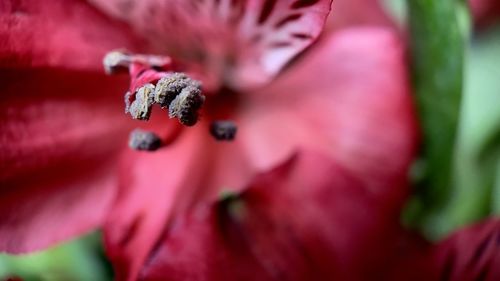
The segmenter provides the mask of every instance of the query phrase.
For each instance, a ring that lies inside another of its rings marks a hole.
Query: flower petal
[[[500,221],[497,219],[491,219],[478,224],[458,231],[437,247],[435,263],[439,273],[440,280],[461,281],[470,281],[477,280],[492,281],[500,279],[500,269],[498,266],[500,263]]]
[[[218,143],[208,135],[208,124],[203,120],[193,128],[185,129],[177,139],[154,153],[129,152],[123,162],[120,193],[116,201],[105,228],[105,241],[108,255],[113,262],[118,280],[135,280],[138,273],[145,260],[172,218],[176,215],[196,206],[201,202],[213,201],[224,191],[239,191],[249,180],[253,176],[254,170],[249,166],[238,142],[226,143]],[[177,122],[164,120],[163,124],[170,122]]]
[[[142,272],[140,280],[163,280],[168,276],[169,280],[376,280],[387,268],[386,259],[391,253],[394,239],[398,232],[398,213],[386,211],[355,177],[325,156],[315,153],[303,153],[286,164],[258,177],[248,189],[238,196],[221,201],[214,205],[200,206],[190,213],[177,217],[165,231]]]
[[[206,76],[213,76],[235,88],[255,86],[267,82],[282,69],[287,62],[313,42],[318,37],[330,8],[331,0],[241,0],[177,1],[179,0],[161,1],[155,0],[127,1],[111,0],[113,1],[90,0],[106,12],[130,23],[142,34],[160,44],[160,49],[183,61],[201,63]]]
[[[436,281],[431,257],[434,249],[432,243],[428,241],[418,233],[404,230],[399,234],[396,250],[388,263],[390,266],[387,276],[383,280],[399,281],[403,280],[408,281],[419,281],[423,280]]]
[[[189,132],[185,132],[172,144],[153,153],[130,151],[125,154],[121,167],[120,191],[105,226],[105,242],[108,255],[114,264],[117,280],[136,280],[136,275],[146,256],[163,229],[176,202],[176,198],[182,196],[180,192],[183,185],[187,185],[199,178],[187,176],[198,170],[198,165],[196,157],[198,151],[192,151],[195,146],[199,131],[195,130]]]
[[[0,107],[0,250],[17,253],[40,249],[60,240],[80,234],[95,227],[101,222],[114,194],[115,187],[111,171],[114,167],[113,163],[119,150],[126,142],[126,134],[130,127],[123,114],[121,91],[115,89],[121,85],[126,87],[126,81],[119,78],[112,78],[84,72],[74,72],[52,69],[2,71],[0,75],[3,80],[0,89],[2,96]]]
[[[473,16],[476,24],[480,26],[486,26],[491,23],[500,21],[500,2],[496,0],[469,0]]]
[[[391,26],[394,24],[381,5],[382,0],[335,0],[332,10],[328,18],[326,26],[327,30],[335,30],[348,27],[357,26]]]
[[[48,1],[26,0],[9,0],[0,2],[0,66],[4,67],[49,66],[58,66],[68,68],[102,70],[102,59],[105,53],[113,49],[125,47],[132,48],[137,43],[125,26],[112,21],[101,14],[92,7],[82,1],[70,0],[52,0]]]
[[[371,188],[371,192],[380,193],[385,202],[400,202],[408,189],[398,187],[406,181],[409,164],[414,156],[416,144],[416,129],[406,67],[403,45],[398,37],[388,29],[380,28],[353,28],[334,33],[314,49],[272,85],[258,93],[247,95],[247,101],[241,117],[241,131],[239,136],[246,144],[247,154],[262,167],[269,167],[285,159],[299,147],[313,147],[329,154],[342,166],[350,171]]]

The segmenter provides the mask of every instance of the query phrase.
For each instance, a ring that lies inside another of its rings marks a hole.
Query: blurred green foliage
[[[403,26],[406,21],[411,27],[413,67],[415,91],[424,135],[423,157],[415,163],[412,175],[416,185],[416,192],[403,217],[406,223],[423,231],[429,238],[438,239],[459,227],[493,214],[500,214],[500,25],[489,30],[477,30],[471,38],[465,1],[459,0],[433,1],[429,0],[386,0],[386,6]]]
[[[444,231],[448,231],[458,226],[474,221],[491,214],[498,214],[500,210],[500,184],[499,180],[500,156],[499,152],[500,144],[500,26],[484,31],[473,38],[468,51],[465,86],[464,105],[462,112],[455,162],[455,175],[454,188],[442,216],[448,222]]]
[[[460,226],[471,223],[492,214],[500,214],[500,90],[500,27],[487,31],[483,31],[472,40],[467,51],[464,95],[456,146],[454,153],[453,180],[450,184],[450,188],[443,193],[444,197],[440,204],[440,209],[426,209],[430,206],[421,203],[421,213],[427,213],[432,215],[433,220],[428,220],[422,223],[423,228],[430,237],[439,238]],[[432,188],[430,185],[422,188]]]
[[[8,278],[16,277],[26,281],[102,281],[111,280],[111,271],[103,256],[98,233],[94,233],[76,240],[65,243],[43,251],[24,255],[16,256],[0,254],[0,280],[8,280]]]
[[[408,0],[408,18],[410,37],[411,64],[414,93],[419,115],[419,119],[422,132],[422,158],[418,161],[419,173],[415,183],[418,187],[409,217],[411,222],[421,227],[428,236],[435,236],[442,232],[441,228],[444,224],[441,216],[453,191],[452,177],[453,169],[453,161],[463,88],[465,47],[468,29],[464,27],[464,3],[460,0]]]

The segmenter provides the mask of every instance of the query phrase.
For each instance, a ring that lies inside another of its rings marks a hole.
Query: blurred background
[[[111,265],[106,261],[100,240],[101,238],[100,233],[95,232],[75,240],[62,244],[41,252],[20,256],[0,255],[0,280],[11,281],[23,280],[28,281],[101,281],[112,280],[113,278]]]
[[[430,239],[440,239],[457,227],[500,212],[500,22],[471,30],[467,41],[465,61],[464,88],[452,167],[453,181],[449,188],[436,196],[442,197],[440,208],[433,208],[418,198],[418,193],[410,202],[402,219],[409,226],[418,226]],[[0,280],[17,280],[17,279],[37,281],[83,281],[88,280],[99,281],[112,280],[112,270],[103,253],[100,232],[95,232],[79,239],[62,244],[42,252],[21,256],[0,255]],[[386,11],[404,31],[407,17],[406,0],[386,0],[383,4]],[[425,210],[439,210],[428,216],[432,219],[418,219],[426,217]],[[417,161],[413,172],[414,176],[418,177],[420,167]],[[468,28],[466,23],[464,28]]]

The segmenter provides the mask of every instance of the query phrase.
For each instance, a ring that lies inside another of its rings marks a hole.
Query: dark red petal
[[[423,281],[434,281],[436,277],[435,271],[432,262],[432,256],[434,248],[432,243],[426,240],[419,234],[406,230],[402,230],[395,244],[396,246],[394,254],[388,261],[389,266],[388,269],[387,277],[382,280],[387,281]]]
[[[383,0],[335,0],[330,14],[327,21],[326,29],[331,30],[335,30],[348,27],[357,26],[393,26],[394,24],[391,19],[382,6]]]
[[[435,264],[440,280],[459,281],[474,281],[478,280],[485,281],[493,281],[500,280],[500,221],[497,219],[491,219],[467,228],[458,231],[439,245],[436,251],[436,255]]]
[[[303,153],[285,165],[259,177],[250,187],[239,196],[221,201],[217,204],[200,206],[191,212],[176,218],[165,231],[160,242],[150,256],[141,274],[141,280],[236,280],[382,280],[394,245],[392,243],[399,233],[397,212],[388,211],[378,204],[376,197],[368,191],[361,181],[326,157],[316,153]]]
[[[500,2],[497,0],[469,0],[471,8],[475,23],[480,26],[486,26],[492,23],[496,22],[500,22]]]
[[[130,23],[144,36],[150,38],[158,44],[161,51],[166,51],[175,58],[191,63],[201,64],[205,74],[237,88],[252,86],[269,81],[292,58],[307,47],[318,37],[330,8],[331,0],[317,0],[313,1],[295,0],[278,1],[274,0],[210,0],[206,1],[186,0],[171,0],[167,1],[151,0],[130,1],[108,0],[90,0],[106,12]]]
[[[114,178],[111,173],[115,166],[116,155],[127,142],[127,132],[131,125],[123,113],[122,94],[118,88],[126,87],[126,81],[101,75],[52,69],[1,71],[0,91],[2,96],[0,105],[0,251],[23,252],[35,250],[94,228],[101,222],[115,191]]]
[[[416,145],[416,125],[411,96],[403,44],[398,36],[389,29],[379,28],[350,28],[333,34],[328,37],[272,85],[258,93],[247,95],[247,100],[242,112],[239,136],[244,143],[252,162],[264,167],[269,167],[285,159],[299,147],[313,147],[331,155],[338,163],[365,183],[371,192],[379,194],[382,201],[394,206],[401,204],[407,189],[399,188],[406,181],[408,168],[414,156]]]
[[[28,0],[5,0],[0,2],[0,66],[4,67],[47,66],[59,66],[67,68],[89,69],[102,71],[102,59],[105,53],[115,48],[132,48],[136,43],[124,25],[113,21],[101,14],[94,8],[82,1],[74,0],[50,0],[46,1]]]

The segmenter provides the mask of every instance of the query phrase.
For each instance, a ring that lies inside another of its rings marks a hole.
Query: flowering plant
[[[410,194],[409,169],[417,154],[419,119],[430,168],[444,162],[442,173],[448,174],[449,148],[456,130],[457,86],[462,65],[440,60],[432,67],[428,67],[429,58],[443,57],[435,45],[413,45],[426,27],[412,22],[411,58],[419,57],[422,51],[432,51],[426,58],[410,63],[405,37],[375,0],[365,1],[291,0],[146,0],[142,1],[96,0],[49,0],[50,4],[30,0],[0,2],[0,63],[2,75],[0,110],[0,211],[0,250],[15,254],[33,252],[98,228],[102,229],[104,248],[117,280],[368,280],[400,280],[418,269],[423,276],[437,276],[444,266],[438,257],[446,246],[436,248],[401,225],[400,216]],[[426,103],[430,92],[437,90],[454,100],[439,126],[447,131],[443,142],[437,142],[428,123],[442,107]],[[430,17],[438,14],[454,17],[450,4],[434,7],[416,4],[410,10]],[[451,29],[440,29],[433,35],[454,31],[446,40],[456,55],[463,51],[456,25]],[[438,77],[452,77],[449,83],[425,84],[418,81],[426,71]],[[441,178],[430,172],[429,181],[439,183]],[[433,219],[433,212],[419,214],[414,216]],[[415,116],[414,99],[419,107],[420,119]],[[445,162],[432,161],[444,154]],[[397,264],[408,273],[393,269]],[[411,78],[418,83],[412,89]]]

